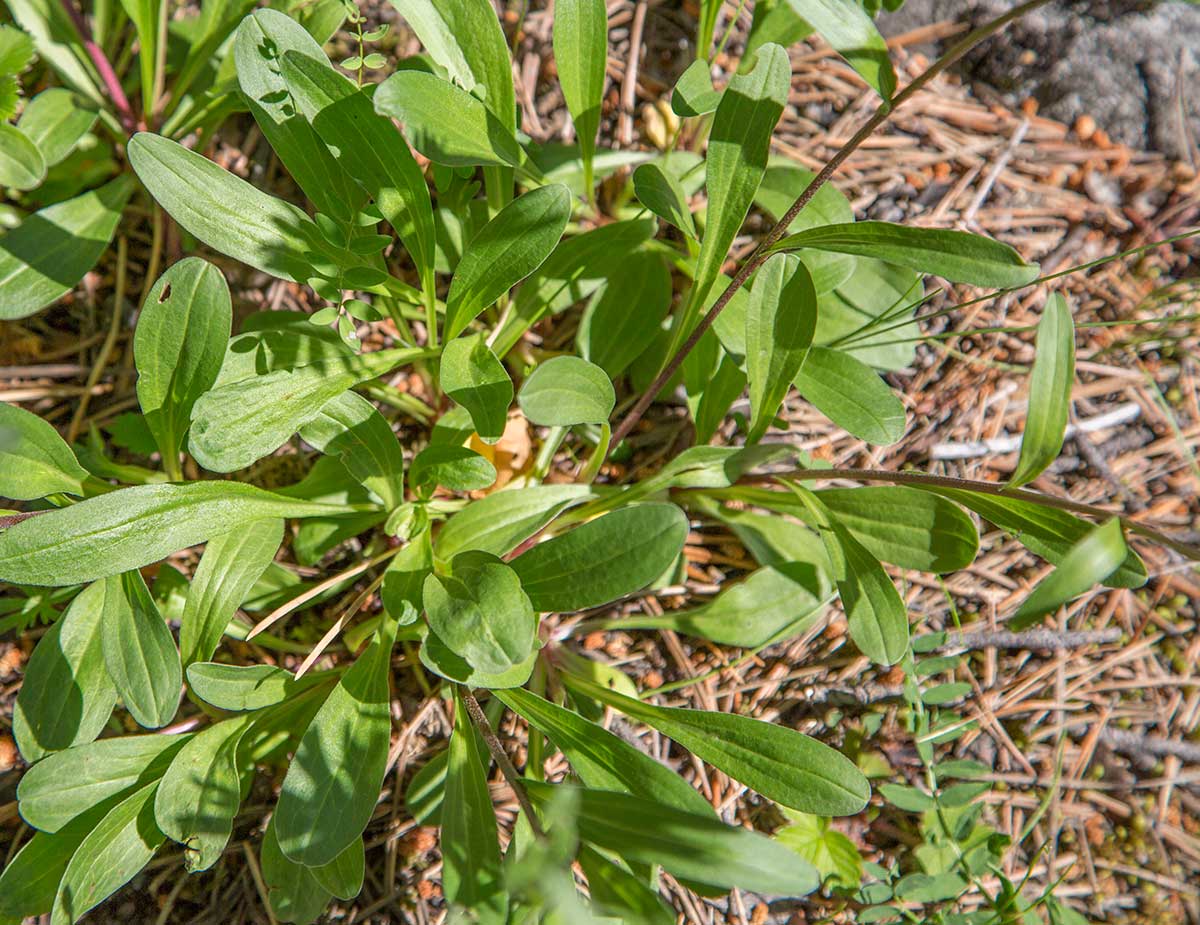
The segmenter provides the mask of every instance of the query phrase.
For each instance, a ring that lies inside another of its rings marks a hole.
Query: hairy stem
[[[890,114],[962,57],[973,47],[1032,10],[1045,4],[1049,0],[1029,0],[974,30],[957,43],[890,101],[883,101],[871,117],[833,156],[802,192],[785,214],[770,230],[693,331],[614,431],[612,444],[614,448],[629,434],[662,389],[678,370],[685,359],[746,281],[770,255],[770,249],[784,234],[799,214],[811,201],[847,158],[886,121]]]

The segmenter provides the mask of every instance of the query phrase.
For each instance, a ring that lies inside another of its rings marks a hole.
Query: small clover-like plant
[[[791,390],[854,436],[881,445],[904,436],[904,406],[879,374],[910,362],[926,275],[1003,291],[1035,284],[1039,271],[1002,243],[962,232],[858,220],[828,179],[838,163],[947,62],[899,90],[881,36],[856,0],[796,0],[763,6],[823,35],[882,97],[877,112],[826,169],[815,174],[769,151],[791,85],[787,49],[762,39],[758,8],[745,67],[717,90],[706,59],[687,69],[671,96],[675,113],[708,126],[706,150],[613,157],[600,147],[608,26],[603,0],[557,0],[553,46],[578,145],[537,147],[519,132],[509,45],[489,0],[393,0],[427,51],[374,87],[364,78],[381,64],[353,11],[359,53],[336,69],[306,25],[273,8],[253,11],[232,31],[228,76],[312,210],[259,190],[177,140],[194,119],[130,138],[127,158],[154,202],[207,248],[317,294],[315,312],[259,311],[234,328],[230,290],[216,265],[188,256],[149,282],[133,340],[138,402],[161,468],[116,464],[97,440],[73,448],[35,414],[0,404],[0,494],[31,506],[0,517],[0,580],[26,590],[31,611],[53,622],[30,657],[12,725],[28,770],[18,787],[19,813],[36,832],[0,874],[0,918],[50,914],[54,925],[72,923],[132,879],[165,842],[178,843],[189,871],[210,870],[225,852],[256,768],[274,768],[283,782],[259,846],[259,870],[275,917],[305,923],[363,888],[366,833],[395,756],[393,692],[398,670],[435,684],[454,714],[448,743],[411,780],[406,805],[415,820],[440,826],[443,895],[454,920],[503,923],[562,917],[654,923],[674,920],[658,889],[659,868],[690,889],[802,896],[826,885],[883,920],[907,903],[952,904],[1005,848],[979,819],[974,766],[938,767],[931,745],[966,728],[949,707],[962,690],[917,682],[954,666],[915,661],[932,634],[915,632],[888,567],[941,574],[970,566],[980,543],[972,511],[1056,566],[1011,616],[1029,626],[1098,583],[1133,588],[1147,579],[1128,530],[1197,558],[1197,550],[1143,524],[1027,489],[1061,450],[1075,365],[1071,306],[1052,296],[1039,329],[1025,442],[1010,485],[959,481],[916,472],[813,468],[789,445],[764,441]],[[662,706],[617,669],[574,652],[580,632],[664,629],[755,652],[814,628],[839,600],[854,646],[873,663],[903,667],[909,723],[928,773],[926,790],[881,789],[893,807],[920,814],[931,860],[919,876],[865,866],[828,820],[861,812],[873,793],[856,760],[797,730],[734,713]],[[688,610],[614,618],[601,609],[680,578],[693,525],[720,525],[739,537],[759,567]],[[728,821],[685,778],[604,727],[605,710],[652,729],[784,811],[779,837]],[[639,422],[659,399],[692,422],[695,445],[623,481],[604,465],[640,452]],[[320,643],[296,643],[279,621],[341,593],[345,604]],[[503,843],[487,782],[493,762],[518,801],[519,814]],[[729,252],[753,210],[774,224],[729,277]],[[276,661],[303,654],[297,669],[231,661],[224,638],[251,639]],[[307,463],[294,480],[263,484],[261,462],[288,446]],[[538,434],[528,462],[505,468],[501,447],[513,422]],[[507,710],[530,730],[517,750],[496,732]],[[1022,911],[1007,880],[989,905],[1002,918]],[[143,733],[104,736],[118,704]],[[164,560],[203,545],[190,579]],[[702,3],[702,52],[711,42],[718,4]],[[339,638],[350,658],[327,668],[320,658]],[[560,752],[569,771],[547,779],[547,748]],[[537,336],[577,318],[575,340]],[[828,478],[876,483],[853,489],[814,486]],[[620,194],[596,197],[598,176]],[[380,611],[353,622],[377,594]],[[972,34],[980,42],[1011,16]]]

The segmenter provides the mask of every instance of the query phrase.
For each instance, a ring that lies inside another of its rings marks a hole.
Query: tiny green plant
[[[608,22],[603,0],[558,0],[552,41],[578,144],[537,147],[519,131],[509,43],[489,0],[392,0],[426,52],[402,63],[383,60],[356,9],[347,11],[358,52],[335,67],[314,30],[281,10],[237,8],[220,68],[311,205],[309,211],[242,180],[178,140],[208,124],[196,109],[128,139],[128,163],[153,201],[207,249],[312,291],[314,312],[260,311],[234,330],[231,294],[222,271],[197,255],[175,262],[147,286],[132,345],[141,417],[157,468],[113,460],[98,436],[73,447],[36,414],[0,403],[0,493],[25,507],[0,514],[0,578],[21,592],[0,610],[3,628],[49,622],[30,659],[12,719],[27,770],[18,786],[19,813],[35,832],[0,875],[0,919],[49,914],[53,925],[73,923],[132,879],[165,843],[180,845],[188,871],[210,870],[226,852],[253,775],[270,768],[281,780],[256,861],[275,918],[306,923],[363,889],[367,830],[397,753],[392,695],[400,669],[442,694],[453,720],[447,745],[412,778],[405,801],[414,820],[440,828],[442,894],[452,922],[675,921],[659,890],[662,873],[706,896],[734,889],[795,898],[824,889],[863,921],[1015,922],[1036,906],[1070,911],[994,875],[1006,844],[981,818],[979,766],[939,761],[934,749],[970,727],[952,706],[965,693],[932,651],[945,639],[916,629],[888,567],[940,574],[970,566],[980,545],[973,514],[1007,531],[1055,567],[1010,615],[1013,626],[1030,626],[1098,584],[1136,588],[1147,576],[1129,533],[1200,559],[1200,550],[1148,525],[1027,488],[1062,449],[1074,370],[1074,329],[1069,302],[1050,294],[1039,328],[1025,440],[1010,484],[975,483],[916,472],[821,468],[785,443],[764,441],[792,389],[847,432],[876,445],[904,436],[905,408],[879,373],[907,365],[914,349],[893,330],[916,334],[926,275],[1003,292],[1040,284],[1039,270],[1003,243],[963,232],[859,220],[829,179],[841,161],[922,85],[1038,0],[977,29],[901,91],[867,3],[821,0],[756,5],[749,58],[719,91],[711,79],[712,27],[672,96],[674,111],[704,129],[699,149],[617,156],[600,148]],[[864,657],[903,669],[908,722],[927,778],[924,790],[885,782],[877,797],[920,820],[920,873],[866,865],[829,820],[862,812],[874,793],[851,742],[843,752],[786,726],[734,713],[663,706],[615,667],[578,655],[572,638],[586,631],[667,629],[752,653],[816,627],[837,602]],[[814,173],[769,152],[791,86],[788,51],[762,34],[797,36],[818,30],[880,95],[879,109],[830,164]],[[719,524],[740,538],[760,567],[695,607],[665,614],[607,617],[606,605],[679,581],[693,525]],[[604,727],[606,712],[650,728],[781,809],[778,833],[733,823],[680,775]],[[637,480],[614,480],[604,464],[637,453],[637,427],[656,400],[692,423],[695,444]],[[299,643],[280,632],[281,620],[340,594],[348,601],[321,641]],[[537,428],[531,466],[501,482],[495,449],[514,418]],[[754,251],[727,277],[730,250],[752,211],[773,223]],[[230,658],[226,637],[304,659],[296,670]],[[306,462],[301,479],[265,486],[260,464],[286,447]],[[520,805],[515,823],[498,820],[488,786],[493,764]],[[553,349],[537,336],[568,316],[578,320],[575,338]],[[190,579],[163,560],[203,545]],[[529,735],[514,744],[499,733],[504,714],[518,716]],[[118,704],[141,732],[108,736]],[[563,454],[575,462],[571,480],[546,478]],[[967,914],[955,905],[971,889],[986,901]],[[352,657],[318,668],[337,641]],[[602,213],[599,180],[621,188]],[[830,477],[864,483],[855,489],[817,487]],[[381,611],[353,622],[376,595]]]

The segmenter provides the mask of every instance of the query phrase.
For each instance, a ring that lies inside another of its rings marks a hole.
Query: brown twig
[[[886,121],[891,114],[931,81],[955,63],[974,46],[1002,29],[1008,24],[1050,0],[1030,0],[972,31],[925,71],[911,82],[891,101],[884,100],[869,119],[833,156],[807,186],[781,219],[772,227],[684,343],[641,396],[613,433],[611,447],[615,448],[628,435],[656,397],[679,369],[685,359],[746,281],[769,256],[771,248],[785,233],[799,214],[811,201],[847,158]]]
[[[1023,650],[1056,651],[1119,641],[1124,633],[1120,627],[1110,627],[1105,629],[1080,631],[1061,631],[1050,629],[1037,629],[1019,632],[1001,631],[985,631],[949,634],[945,643],[935,650],[943,653],[988,648]]]
[[[540,839],[545,839],[546,835],[530,800],[521,782],[521,776],[513,765],[487,717],[471,690],[464,686],[462,690],[463,699],[470,717],[481,734],[489,750],[513,792],[535,836]]]

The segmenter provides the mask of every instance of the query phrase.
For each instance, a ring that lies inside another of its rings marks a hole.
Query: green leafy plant
[[[317,311],[255,313],[234,333],[230,292],[219,270],[198,256],[177,262],[149,286],[133,340],[138,402],[160,469],[116,463],[97,442],[71,448],[34,413],[0,405],[0,493],[29,505],[0,519],[0,580],[19,586],[51,625],[31,655],[13,719],[16,741],[31,768],[19,784],[19,811],[36,832],[0,875],[0,916],[73,922],[135,876],[166,841],[182,846],[189,871],[209,870],[223,854],[256,767],[282,771],[278,802],[263,833],[258,865],[275,917],[303,923],[362,889],[365,833],[393,761],[391,691],[399,667],[442,691],[454,714],[448,745],[414,777],[406,798],[413,817],[439,825],[445,903],[463,921],[671,921],[657,888],[660,869],[702,894],[735,888],[801,897],[826,885],[883,920],[916,904],[951,905],[1004,849],[980,817],[972,768],[938,766],[932,748],[964,727],[945,705],[960,694],[953,682],[923,689],[931,633],[915,632],[888,566],[941,574],[970,565],[979,547],[973,511],[1057,566],[1011,617],[1028,626],[1097,583],[1133,588],[1147,578],[1128,531],[1197,558],[1197,550],[1143,523],[1025,488],[1059,453],[1069,410],[1074,333],[1067,301],[1052,295],[1039,330],[1026,442],[1011,485],[967,482],[914,472],[819,468],[786,444],[764,442],[791,388],[851,434],[881,445],[902,437],[905,409],[879,374],[912,358],[880,334],[897,325],[912,332],[926,274],[1002,291],[1037,284],[1038,270],[1000,242],[960,232],[859,221],[828,180],[839,162],[938,71],[1034,3],[979,29],[898,94],[884,43],[859,4],[818,0],[790,2],[882,95],[877,113],[818,174],[767,154],[790,87],[786,48],[764,41],[745,70],[717,91],[705,64],[680,78],[675,109],[708,126],[707,152],[643,153],[612,214],[600,215],[593,182],[612,171],[595,142],[603,94],[604,4],[563,1],[553,38],[578,147],[537,148],[518,132],[508,44],[488,0],[394,1],[427,50],[372,87],[373,52],[333,66],[310,28],[276,9],[242,10],[222,67],[312,206],[311,212],[254,187],[175,139],[202,126],[204,107],[128,140],[128,161],[150,196],[199,243],[271,276],[311,288]],[[928,790],[878,789],[895,808],[923,815],[921,874],[866,867],[829,819],[861,812],[873,791],[852,757],[788,727],[737,714],[658,705],[618,670],[575,653],[571,636],[588,629],[667,629],[753,652],[813,628],[839,599],[853,644],[871,661],[904,669],[910,726],[928,773]],[[676,581],[694,523],[723,525],[740,539],[760,567],[700,606],[672,614],[561,620]],[[681,776],[604,728],[605,710],[651,728],[786,812],[777,835],[728,821]],[[610,479],[605,461],[630,458],[636,426],[656,400],[683,404],[697,442],[638,480]],[[266,632],[280,620],[337,592],[350,600],[320,642],[298,642]],[[530,467],[500,476],[497,445],[512,420],[539,428]],[[298,670],[229,661],[224,636],[304,659]],[[752,209],[775,224],[730,278],[721,271]],[[527,334],[583,304],[575,349],[554,349]],[[494,762],[521,808],[503,842],[487,783]],[[303,478],[265,486],[259,464],[287,446],[305,462]],[[529,727],[519,771],[496,727],[507,710]],[[1007,880],[988,906],[1004,923],[1023,908]],[[118,702],[146,733],[103,736]],[[204,543],[190,581],[163,560]],[[569,484],[545,478],[558,453],[577,461]],[[324,653],[339,640],[353,660],[315,671]],[[570,773],[547,780],[547,748],[562,753]],[[852,489],[812,487],[829,478],[883,483]],[[319,580],[303,578],[291,564],[340,569]],[[187,731],[168,731],[186,693]],[[382,610],[351,623],[377,592]],[[708,445],[722,423],[736,440]],[[730,413],[748,390],[749,417]]]

